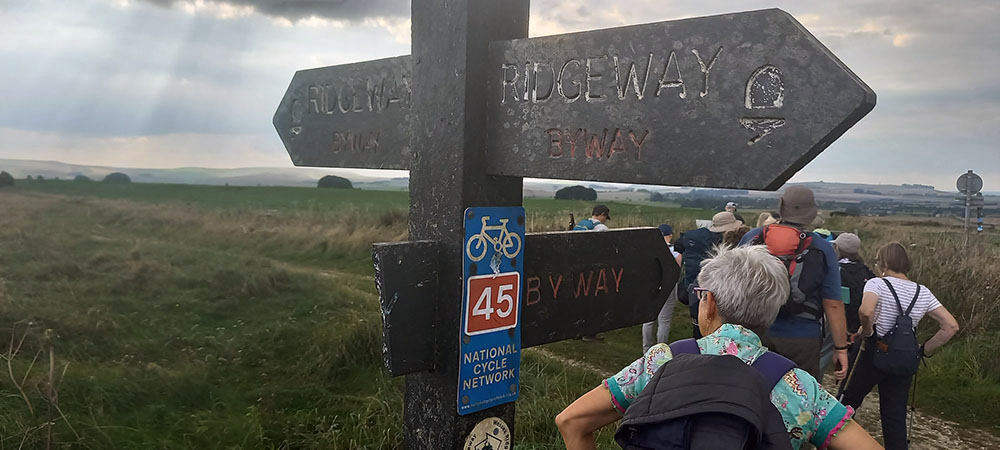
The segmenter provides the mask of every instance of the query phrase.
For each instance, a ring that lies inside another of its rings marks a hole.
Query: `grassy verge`
[[[0,366],[0,448],[40,448],[48,439],[45,423],[52,420],[53,448],[225,448],[301,449],[396,448],[401,440],[402,380],[389,379],[380,365],[380,318],[371,274],[370,243],[406,239],[406,194],[398,192],[336,191],[296,188],[245,188],[132,184],[128,186],[48,181],[0,190]],[[1000,422],[992,405],[1000,401],[1000,363],[989,345],[997,336],[997,246],[970,260],[955,248],[957,238],[943,229],[915,226],[891,228],[874,221],[838,225],[860,227],[868,250],[891,238],[917,243],[915,278],[931,287],[964,324],[963,335],[939,354],[921,375],[919,406],[966,423],[992,427]],[[552,417],[568,403],[638,356],[642,346],[638,327],[604,333],[607,343],[561,342],[525,352],[522,367],[522,397],[518,404],[518,448],[561,448]],[[667,221],[684,230],[709,212],[643,205],[611,204],[614,226],[653,225]],[[571,212],[586,218],[590,203],[527,199],[530,231],[563,229]],[[677,307],[671,337],[690,336],[685,308]],[[58,409],[49,413],[49,374],[58,391]],[[599,437],[604,448],[612,448],[609,432]]]

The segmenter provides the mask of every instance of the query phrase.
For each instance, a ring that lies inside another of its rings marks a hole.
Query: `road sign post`
[[[969,170],[957,179],[956,184],[957,189],[964,196],[955,198],[960,201],[964,201],[964,226],[963,230],[964,238],[964,246],[968,247],[969,239],[969,234],[972,212],[972,208],[978,208],[977,228],[977,232],[982,232],[982,208],[984,201],[981,191],[984,185],[983,179],[972,170]]]
[[[373,261],[382,310],[385,366],[392,376],[406,375],[403,446],[410,449],[512,448],[521,349],[640,323],[656,316],[680,273],[656,228],[587,233],[570,232],[527,234],[522,204],[522,176],[709,187],[776,189],[873,108],[876,94],[786,12],[773,9],[531,39],[527,37],[529,0],[426,0],[412,4],[412,55],[296,72],[272,120],[294,164],[304,166],[410,169],[409,242],[373,245]]]

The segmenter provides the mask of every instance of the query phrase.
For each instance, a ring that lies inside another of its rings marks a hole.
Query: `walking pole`
[[[862,338],[857,355],[855,357],[854,361],[850,367],[847,379],[842,383],[838,389],[838,393],[837,398],[838,402],[842,402],[844,396],[846,392],[846,388],[849,384],[854,375],[856,367],[862,353],[865,349],[865,338]]]

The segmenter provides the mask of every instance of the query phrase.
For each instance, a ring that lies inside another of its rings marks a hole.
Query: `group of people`
[[[655,321],[643,325],[643,356],[571,404],[555,419],[568,449],[594,448],[594,431],[622,419],[616,438],[624,448],[653,448],[649,436],[681,436],[685,439],[722,440],[733,433],[699,433],[691,421],[678,425],[679,420],[724,403],[727,418],[747,410],[747,417],[766,417],[766,413],[748,410],[754,401],[734,402],[725,381],[704,374],[727,374],[751,385],[757,377],[719,366],[726,358],[702,360],[683,353],[733,356],[762,374],[770,402],[780,415],[780,433],[765,434],[766,421],[759,422],[758,448],[800,448],[808,442],[818,448],[847,449],[883,448],[861,427],[850,419],[874,385],[879,387],[881,417],[885,449],[907,449],[906,402],[918,359],[932,355],[958,331],[958,323],[930,290],[906,277],[911,266],[906,247],[895,241],[878,249],[873,272],[861,257],[861,241],[856,234],[809,230],[818,213],[812,190],[792,186],[783,192],[778,212],[760,214],[757,229],[745,226],[733,203],[713,217],[711,226],[684,232],[673,245],[673,228],[662,224],[660,230],[684,274]],[[694,339],[666,345],[675,298],[688,306],[693,321]],[[914,329],[925,314],[938,322],[941,329],[917,349]],[[836,398],[821,387],[823,368],[832,361],[835,377],[840,383]],[[699,388],[697,405],[679,398],[681,393]]]

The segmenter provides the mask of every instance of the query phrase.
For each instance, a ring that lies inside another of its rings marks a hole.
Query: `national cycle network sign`
[[[523,266],[524,257],[525,215],[523,207],[472,207],[465,210],[465,231],[462,323],[459,334],[460,343],[458,389],[458,413],[464,415],[517,400],[519,393],[519,378],[521,343],[519,328],[524,275]]]

